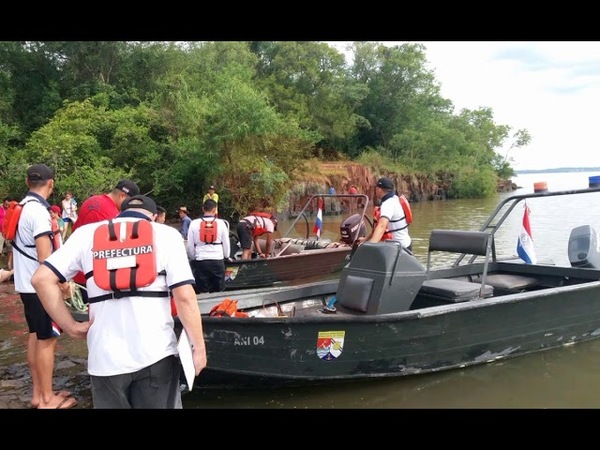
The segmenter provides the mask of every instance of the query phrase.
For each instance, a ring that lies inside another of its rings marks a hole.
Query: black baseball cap
[[[136,195],[128,198],[124,200],[121,206],[121,211],[124,211],[128,209],[138,208],[139,209],[145,209],[153,214],[157,214],[157,206],[153,199],[147,196],[141,195]]]
[[[393,190],[394,188],[394,184],[391,179],[387,178],[383,177],[385,178],[380,178],[377,182],[376,186],[379,187],[383,189]]]
[[[54,171],[44,164],[34,164],[28,168],[27,173],[27,179],[30,181],[42,181],[54,179]]]
[[[121,179],[117,184],[115,188],[120,190],[130,196],[137,196],[139,193],[139,188],[137,184],[131,180],[127,179]]]
[[[213,200],[211,199],[207,199],[203,204],[203,210],[206,211],[211,211],[217,207],[217,203]]]

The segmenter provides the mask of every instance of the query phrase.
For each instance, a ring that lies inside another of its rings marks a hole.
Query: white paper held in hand
[[[178,343],[178,349],[180,361],[183,369],[187,385],[189,390],[191,391],[193,387],[195,376],[195,370],[192,353],[192,346],[190,342],[186,331],[183,329],[180,335]]]

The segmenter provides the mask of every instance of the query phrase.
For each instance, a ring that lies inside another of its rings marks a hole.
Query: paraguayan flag
[[[529,218],[529,213],[530,211],[527,205],[525,204],[524,212],[520,234],[518,235],[517,250],[518,256],[528,264],[535,264],[537,260],[534,248]]]
[[[322,197],[319,197],[318,202],[318,210],[317,215],[313,229],[313,231],[316,235],[317,239],[321,238],[320,237],[323,225],[322,219],[323,199]]]

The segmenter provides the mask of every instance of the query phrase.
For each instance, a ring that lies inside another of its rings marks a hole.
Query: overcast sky
[[[426,46],[426,58],[440,85],[442,96],[452,101],[457,114],[462,108],[476,109],[480,107],[492,108],[495,123],[510,126],[514,131],[524,128],[528,130],[532,138],[531,142],[526,148],[510,150],[509,156],[513,158],[512,166],[516,169],[541,169],[563,167],[600,167],[600,42],[582,42],[468,41],[459,42],[448,41],[444,42],[420,42]]]

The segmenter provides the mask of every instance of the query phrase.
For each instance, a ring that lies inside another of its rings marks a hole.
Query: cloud
[[[419,43],[424,45],[428,68],[432,70],[441,88],[441,95],[454,103],[456,113],[465,108],[473,110],[483,107],[492,108],[496,124],[510,126],[512,130],[527,129],[533,139],[526,148],[510,150],[508,154],[513,160],[512,166],[516,169],[543,169],[565,167],[600,167],[600,42],[520,41],[424,41]],[[344,53],[348,41],[329,42]],[[380,42],[385,45],[400,45],[406,42]],[[511,142],[498,152],[504,156]]]
[[[463,108],[474,109],[487,106],[493,110],[496,123],[510,126],[513,131],[524,128],[530,132],[533,141],[525,148],[511,150],[509,156],[513,158],[513,167],[517,169],[538,169],[562,167],[600,167],[600,134],[596,133],[600,100],[600,42],[422,42],[426,48],[426,57],[440,84],[442,95],[452,101],[458,111]]]

